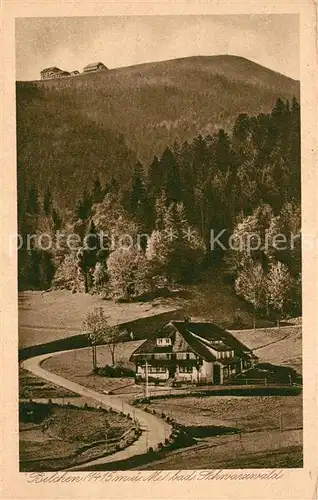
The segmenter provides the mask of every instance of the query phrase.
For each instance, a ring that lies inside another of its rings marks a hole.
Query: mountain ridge
[[[176,58],[169,59],[165,59],[158,61],[151,61],[134,64],[126,66],[121,66],[112,68],[108,68],[107,73],[119,71],[124,70],[131,70],[141,68],[148,66],[160,65],[166,63],[174,62],[175,63],[186,61],[205,60],[214,60],[216,61],[221,59],[234,60],[250,63],[256,67],[263,69],[270,72],[288,79],[299,84],[299,80],[287,75],[280,72],[267,67],[255,61],[253,61],[245,57],[232,54],[218,54],[216,55],[195,55]],[[78,78],[78,76],[83,76],[88,77],[93,75],[95,73],[80,73],[80,75],[72,76],[72,75],[68,78]],[[32,80],[16,80],[20,83],[27,82],[41,82],[41,80],[34,79]]]

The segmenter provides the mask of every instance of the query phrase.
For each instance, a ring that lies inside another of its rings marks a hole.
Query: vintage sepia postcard
[[[316,154],[317,143],[316,8],[314,2],[188,2],[184,3],[22,2],[4,2],[2,10],[3,167],[2,171],[3,263],[1,270],[3,408],[2,417],[2,498],[267,498],[306,499],[317,497],[317,187]]]

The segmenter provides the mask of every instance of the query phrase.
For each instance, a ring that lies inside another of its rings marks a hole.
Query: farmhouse
[[[51,67],[44,69],[40,72],[41,80],[53,79],[67,77],[65,76],[70,76],[70,73],[66,71],[60,69],[56,67]]]
[[[222,384],[232,377],[253,366],[258,359],[251,350],[241,343],[229,332],[211,323],[198,323],[185,319],[185,321],[171,321],[159,330],[154,338],[147,340],[132,353],[130,360],[136,364],[136,380],[145,380],[147,371],[149,381],[159,381],[166,382],[170,381],[194,383]]]
[[[84,67],[83,70],[84,73],[100,71],[103,71],[109,69],[101,62],[97,62],[95,63],[91,63]]]

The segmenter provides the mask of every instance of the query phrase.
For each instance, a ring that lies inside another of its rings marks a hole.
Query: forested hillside
[[[20,231],[25,234],[31,231],[50,234],[54,243],[58,230],[62,232],[65,242],[69,234],[78,235],[79,239],[75,247],[50,248],[44,252],[35,240],[31,251],[20,251],[19,266],[19,283],[21,288],[42,288],[52,285],[77,291],[99,293],[117,300],[130,300],[145,296],[153,296],[160,288],[196,282],[207,267],[219,269],[231,280],[235,291],[258,310],[278,318],[301,311],[301,259],[299,238],[292,244],[293,235],[300,235],[301,220],[300,215],[300,110],[298,100],[294,97],[289,101],[278,98],[270,113],[253,116],[241,112],[236,118],[230,134],[220,127],[215,133],[204,136],[199,134],[190,141],[176,141],[146,165],[137,160],[132,170],[131,178],[124,182],[114,179],[102,183],[98,174],[92,180],[92,188],[87,187],[67,213],[61,209],[49,182],[42,197],[34,185],[29,189],[25,198],[25,209],[20,211]],[[211,229],[216,234],[221,231],[220,245],[211,249]],[[278,248],[274,241],[277,234],[285,235],[286,243]],[[257,235],[261,243],[253,249],[249,245]],[[101,230],[105,235],[103,243],[98,237]],[[140,234],[147,234],[149,238],[139,239]],[[235,245],[235,250],[229,243],[229,237]]]
[[[17,130],[19,191],[25,193],[35,184],[42,198],[48,184],[54,194],[55,202],[63,209],[71,209],[85,188],[92,189],[94,181],[98,175],[103,186],[113,178],[123,186],[129,183],[136,159],[141,160],[146,171],[155,154],[160,156],[168,145],[192,140],[200,134],[205,137],[217,133],[221,127],[230,135],[237,116],[242,113],[252,116],[270,112],[278,97],[291,102],[293,97],[299,98],[299,83],[243,58],[232,56],[213,56],[209,57],[196,57],[152,63],[63,79],[33,82],[17,82]]]

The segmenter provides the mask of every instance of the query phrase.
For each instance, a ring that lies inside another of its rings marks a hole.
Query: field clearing
[[[159,414],[163,412],[168,416],[174,418],[177,422],[186,426],[212,426],[210,425],[236,427],[243,432],[253,432],[268,429],[279,429],[281,424],[284,430],[289,429],[293,429],[302,427],[302,395],[298,396],[255,396],[251,397],[235,396],[214,396],[177,398],[152,400],[149,407],[156,410]]]
[[[238,315],[245,328],[252,328],[253,315],[248,306],[243,300],[236,296],[231,285],[224,282],[220,273],[207,273],[199,283],[172,292],[172,297],[164,298],[158,298],[148,302],[119,303],[103,300],[100,296],[80,293],[73,294],[66,290],[55,290],[45,293],[38,291],[28,291],[20,292],[18,296],[19,316],[19,349],[52,341],[80,334],[86,313],[94,307],[102,307],[109,318],[110,324],[120,324],[155,317],[165,313],[166,321],[177,315],[180,320],[185,314],[190,316],[195,321],[210,321],[228,329],[233,328],[244,337],[247,332],[237,330],[236,319]],[[270,328],[262,328],[262,332],[255,334],[257,347],[274,339]],[[270,322],[263,320],[257,320],[257,327],[272,326]],[[142,333],[146,339],[147,333],[142,327]],[[248,341],[251,333],[247,333]],[[263,332],[265,336],[261,339]]]
[[[160,459],[138,468],[139,469],[147,470],[212,469],[259,468],[267,468],[302,467],[303,460],[302,441],[302,431],[289,431],[281,433],[278,431],[265,431],[248,434],[223,436],[214,438],[210,440],[204,440],[204,444],[200,444],[184,450],[172,452]]]
[[[247,330],[230,330],[233,335],[239,340],[245,344],[252,349],[258,349],[263,346],[292,337],[293,339],[297,333],[297,335],[301,334],[301,325],[295,326],[284,326],[280,327],[260,328],[255,330],[251,329]]]
[[[43,398],[47,399],[71,397],[77,397],[77,395],[61,387],[56,386],[41,379],[37,377],[31,373],[19,367],[19,398],[33,398],[31,399]]]
[[[279,342],[279,349],[277,349],[277,345],[273,344],[256,350],[256,355],[259,356],[261,361],[266,360],[271,363],[276,364],[282,364],[296,369],[300,374],[302,371],[302,339],[301,328],[298,332],[296,327],[293,335],[290,335],[290,337],[283,339]]]
[[[260,358],[258,362],[268,362],[274,364],[290,366],[301,373],[302,369],[302,325],[295,326],[286,326],[279,328],[270,328],[258,329],[254,332],[253,330],[234,331],[230,332],[239,340],[251,349],[255,350],[255,354]]]
[[[92,352],[90,348],[85,348],[63,353],[49,358],[42,363],[43,368],[85,386],[98,391],[108,391],[118,387],[123,387],[129,385],[134,385],[134,378],[109,378],[96,375],[92,373]],[[116,361],[122,360],[127,367],[134,368],[134,365],[128,361],[131,354],[143,341],[131,341],[125,343],[119,344],[116,350]],[[97,360],[98,366],[104,366],[111,363],[111,355],[107,346],[97,346]]]
[[[29,459],[33,460],[50,459],[54,460],[65,459],[64,465],[67,466],[73,463],[76,458],[76,452],[84,445],[88,445],[95,442],[105,440],[105,434],[107,428],[107,438],[112,439],[120,436],[132,426],[132,422],[125,417],[113,412],[104,413],[97,410],[88,410],[63,406],[52,408],[51,416],[51,420],[47,430],[43,431],[41,427],[29,425],[26,431],[26,424],[20,423],[19,443],[20,459],[22,463]],[[105,453],[105,443],[101,447],[85,450],[85,456],[91,453],[96,454],[101,453]]]
[[[82,294],[73,294],[69,291],[63,290],[58,290],[42,294],[38,291],[27,291],[19,293],[18,297],[19,317],[19,349],[26,347],[80,334],[82,330],[82,323],[88,311],[96,307],[102,307],[111,324],[120,324],[169,312],[173,312],[176,308],[157,304],[155,308],[151,303],[118,303],[102,300],[98,295]]]

